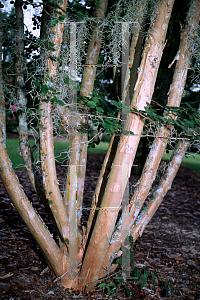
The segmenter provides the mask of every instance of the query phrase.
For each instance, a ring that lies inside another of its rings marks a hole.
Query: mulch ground
[[[127,285],[132,295],[127,299],[196,299],[200,299],[200,177],[198,173],[185,167],[181,166],[170,191],[166,195],[161,205],[144,232],[141,238],[136,241],[132,250],[134,266],[142,273],[145,267],[148,272],[155,275],[155,288],[151,276],[148,277],[145,288],[141,289],[141,281],[135,284],[133,280],[127,280]],[[0,224],[1,228],[0,235],[0,299],[57,299],[126,299],[125,288],[123,284],[116,295],[107,296],[104,288],[97,288],[94,292],[87,294],[66,290],[57,284],[52,282],[51,273],[43,272],[47,266],[40,250],[14,208],[0,180]],[[88,161],[87,174],[84,200],[84,205],[89,206],[104,156],[103,154],[88,154]],[[28,180],[26,170],[15,170],[24,188],[25,192],[46,223],[51,231],[53,227],[43,207],[39,202]],[[58,177],[61,188],[65,185],[66,168],[57,164]],[[131,192],[137,181],[137,176],[130,176]],[[168,298],[166,296],[166,280],[172,281],[168,288]],[[114,278],[107,278],[106,282],[114,282]],[[171,294],[173,286],[173,297]]]

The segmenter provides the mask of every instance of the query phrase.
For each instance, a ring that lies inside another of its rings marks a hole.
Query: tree
[[[26,50],[24,46],[23,5],[28,4],[20,0],[15,0],[15,8],[17,33],[15,53],[15,82],[13,104],[18,107],[20,149],[29,178],[39,198],[49,212],[57,232],[57,239],[53,238],[41,217],[26,196],[13,169],[6,149],[5,106],[5,77],[1,67],[0,80],[0,121],[1,125],[0,136],[0,172],[2,180],[14,205],[43,252],[54,277],[66,288],[74,288],[78,290],[93,289],[98,279],[115,270],[115,260],[122,255],[121,246],[129,247],[127,240],[131,234],[134,241],[143,233],[144,229],[161,203],[171,185],[183,158],[190,144],[199,145],[199,113],[189,102],[184,107],[180,107],[189,68],[192,61],[198,72],[198,30],[200,11],[200,0],[193,0],[189,8],[181,34],[180,44],[174,60],[169,66],[174,68],[173,76],[164,109],[158,113],[150,105],[153,97],[160,64],[167,41],[166,36],[173,8],[178,1],[171,0],[153,1],[142,0],[137,2],[117,1],[112,8],[107,0],[95,1],[94,17],[90,16],[79,2],[70,5],[68,14],[67,1],[48,1],[43,4],[42,17],[34,19],[36,23],[41,25],[41,37],[35,43],[41,53],[31,78],[31,90],[27,91],[24,79],[24,54]],[[113,135],[112,136],[92,200],[90,213],[86,229],[81,223],[81,217],[87,156],[88,138],[87,133],[90,119],[98,124],[97,138],[105,131]],[[69,155],[65,191],[60,191],[56,173],[53,136],[61,128],[68,133],[69,141]],[[150,134],[154,138],[147,157],[142,174],[131,199],[128,192],[128,181],[141,136]],[[154,180],[167,145],[172,140],[174,145],[174,151],[168,166],[148,203],[144,205]],[[27,105],[27,97],[31,96],[38,105],[36,112],[38,123],[39,138],[34,147],[29,147],[28,132],[32,115]],[[113,88],[106,92],[101,86],[109,76],[109,71],[98,81],[99,71],[103,72],[102,65],[113,63]],[[39,164],[34,158],[33,153],[39,144],[40,157]],[[122,78],[120,91],[118,86],[120,73]],[[124,274],[128,272],[127,265],[122,266]],[[77,84],[77,76],[81,76],[81,84]],[[86,23],[75,23],[74,18],[78,22],[82,19]],[[143,42],[142,30],[147,39]],[[131,76],[129,89],[129,69]],[[2,39],[2,22],[0,43]],[[121,71],[118,65],[121,61]],[[85,61],[86,46],[87,56]]]

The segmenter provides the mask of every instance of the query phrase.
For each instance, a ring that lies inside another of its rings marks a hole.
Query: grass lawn
[[[7,143],[6,141],[9,156],[12,162],[14,168],[19,167],[23,167],[23,162],[22,158],[19,153],[20,153],[19,146],[19,141],[16,139],[7,139]],[[68,143],[66,142],[56,142],[54,143],[55,147],[55,154],[56,160],[61,161],[62,161],[67,157]],[[182,163],[186,165],[186,166],[195,170],[199,172],[200,174],[200,155],[191,155],[193,156],[186,157],[184,158]],[[88,149],[88,153],[101,153],[106,152],[109,144],[108,142],[102,142],[94,148],[90,148]],[[163,155],[163,159],[169,160],[170,157],[173,151],[169,151],[169,154]],[[34,145],[34,141],[30,139],[30,145],[32,146]],[[35,155],[37,160],[37,158],[38,154],[36,150],[34,154]]]
[[[22,168],[24,164],[22,158],[20,154],[19,142],[18,139],[7,139],[6,144],[9,156],[12,162],[13,167],[16,168]],[[55,147],[54,151],[55,155],[57,161],[63,161],[67,156],[68,146],[68,142],[54,142],[54,147]],[[102,142],[94,148],[90,148],[88,149],[88,153],[102,153],[107,151],[109,143],[105,142]],[[34,158],[39,159],[38,151],[36,150],[34,153]],[[30,144],[31,148],[34,144],[34,141],[30,140]]]
[[[200,155],[198,154],[194,154],[183,158],[182,163],[183,164],[190,168],[195,170],[200,173]],[[172,153],[172,149],[170,152],[169,150],[169,154],[165,154],[163,157],[163,159],[169,160]]]

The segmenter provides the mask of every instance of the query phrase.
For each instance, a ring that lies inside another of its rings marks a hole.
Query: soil
[[[64,290],[58,283],[53,283],[50,272],[46,269],[47,264],[40,250],[26,227],[14,208],[0,180],[0,222],[1,226],[0,237],[0,299],[32,299],[57,299],[137,299],[200,299],[200,174],[184,166],[181,166],[170,190],[165,197],[163,202],[146,228],[141,238],[136,241],[132,249],[133,257],[133,264],[140,273],[144,272],[144,266],[150,274],[147,278],[147,282],[144,288],[141,288],[141,281],[134,283],[134,279],[129,279],[125,282],[131,294],[128,298],[125,293],[126,289],[124,283],[115,295],[107,296],[105,288],[97,287],[94,292],[86,293],[81,293],[69,290]],[[86,184],[84,198],[84,205],[89,206],[104,156],[104,154],[88,154],[88,160]],[[16,173],[27,195],[50,229],[53,233],[53,228],[47,214],[37,198],[28,180],[26,171],[17,169]],[[58,179],[62,190],[66,174],[66,168],[57,163]],[[138,177],[132,175],[130,179],[130,192],[133,192],[134,186],[137,182]],[[114,276],[103,281],[109,283],[119,283]],[[169,281],[167,298],[165,286]],[[152,272],[155,276],[155,286],[153,282]],[[87,219],[86,212],[83,220]]]

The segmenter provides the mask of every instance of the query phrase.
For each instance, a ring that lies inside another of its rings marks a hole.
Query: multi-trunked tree
[[[24,44],[23,1],[15,0],[16,30],[15,85],[9,88],[15,89],[15,104],[18,108],[20,149],[29,178],[38,197],[45,206],[55,226],[58,239],[54,239],[41,217],[25,194],[14,171],[6,149],[5,95],[2,66],[0,76],[0,120],[1,124],[0,137],[0,172],[1,178],[15,207],[43,252],[54,277],[58,279],[64,287],[82,290],[89,284],[88,289],[93,289],[97,280],[114,271],[117,265],[112,262],[122,255],[121,245],[128,247],[124,239],[131,234],[134,241],[140,236],[156,211],[170,187],[191,141],[199,139],[199,126],[195,129],[188,123],[179,122],[178,108],[183,95],[190,63],[196,48],[200,11],[200,0],[191,1],[182,31],[178,52],[173,62],[175,66],[174,73],[163,114],[157,115],[149,108],[155,88],[157,76],[164,49],[167,43],[166,36],[175,0],[145,1],[133,2],[125,11],[121,0],[112,8],[114,12],[109,12],[108,1],[102,0],[96,1],[93,17],[84,16],[81,22],[76,22],[67,17],[67,0],[43,3],[39,46],[40,52],[40,63],[36,70],[31,93],[36,98],[40,97],[38,113],[40,164],[36,164],[33,158],[33,150],[37,147],[30,148],[28,137],[29,117],[24,77],[25,51]],[[81,222],[88,142],[87,126],[90,117],[96,117],[101,127],[113,134],[104,160],[93,197],[87,227],[83,226]],[[131,169],[145,125],[151,123],[153,118],[157,126],[154,132],[154,138],[141,175],[132,197],[129,200],[128,186]],[[108,65],[113,63],[113,94],[117,85],[118,67],[120,60],[122,65],[121,98],[109,101],[94,89],[100,55],[103,53],[103,48]],[[65,190],[60,192],[55,163],[53,135],[55,126],[58,122],[67,133],[69,140],[69,154]],[[147,204],[143,207],[155,179],[163,155],[175,126],[182,125],[178,127],[180,135],[175,141],[173,154],[165,171]],[[84,39],[87,40],[87,56],[83,66],[77,65],[84,59]],[[190,119],[198,125],[199,119],[197,111]],[[142,44],[141,33],[147,28],[145,44]],[[80,84],[75,80],[82,67],[83,71]],[[146,19],[150,20],[150,26],[144,26]],[[129,272],[125,265],[122,272]],[[1,45],[3,32],[1,23]],[[107,33],[107,44],[103,41]],[[91,25],[86,32],[87,22]],[[185,132],[180,132],[181,127]],[[103,105],[107,105],[107,111]]]

